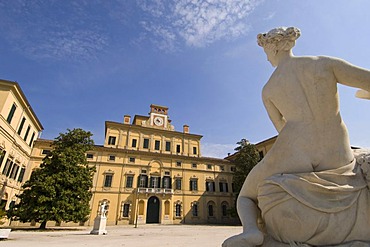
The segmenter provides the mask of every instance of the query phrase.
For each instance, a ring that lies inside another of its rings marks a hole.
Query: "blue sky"
[[[0,0],[0,78],[15,81],[19,83],[44,127],[42,138],[53,139],[68,128],[81,128],[92,131],[96,145],[104,143],[104,124],[105,120],[123,122],[123,115],[147,115],[150,104],[169,106],[169,115],[176,130],[181,131],[184,124],[190,125],[190,133],[203,135],[202,144],[202,156],[224,157],[236,147],[236,142],[243,138],[255,143],[274,136],[276,132],[265,111],[261,98],[262,87],[273,71],[262,49],[255,44],[257,34],[279,26],[296,26],[303,32],[293,51],[295,55],[328,55],[342,58],[361,67],[370,68],[370,14],[370,0],[317,0],[305,1],[283,0],[135,0]],[[349,130],[352,145],[370,148],[370,101],[354,98],[356,89],[339,86],[341,101],[341,114]]]

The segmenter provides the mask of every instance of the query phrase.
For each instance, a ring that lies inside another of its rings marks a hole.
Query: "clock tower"
[[[167,129],[169,120],[168,117],[168,107],[156,105],[153,104],[149,107],[151,108],[150,115],[150,125],[154,127],[163,128]]]

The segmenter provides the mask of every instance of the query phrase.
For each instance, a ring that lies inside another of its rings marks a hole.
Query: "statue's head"
[[[295,27],[279,27],[273,29],[266,33],[261,33],[257,35],[257,41],[258,45],[266,49],[273,50],[289,50],[293,48],[295,44],[295,40],[299,38],[301,33],[299,29]]]
[[[300,37],[300,29],[293,27],[285,28],[287,27],[278,27],[280,28],[275,28],[266,33],[258,34],[257,38],[257,42],[259,46],[263,47],[266,54],[268,58],[273,67],[277,67],[279,63],[279,59],[277,54],[282,51],[289,52],[291,55],[291,50],[295,44],[295,40]]]

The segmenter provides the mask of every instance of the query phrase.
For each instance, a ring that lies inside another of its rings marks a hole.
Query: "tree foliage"
[[[236,217],[237,215],[236,203],[241,189],[247,176],[252,169],[258,162],[260,158],[255,145],[249,143],[249,141],[245,139],[241,139],[241,141],[237,142],[238,146],[233,150],[237,151],[232,157],[231,161],[235,166],[235,170],[233,178],[234,190],[235,196],[234,200],[235,206],[230,208],[229,213],[231,216]]]
[[[53,150],[43,159],[43,163],[33,171],[30,178],[23,186],[24,192],[18,196],[21,201],[12,210],[12,216],[23,222],[35,221],[36,222],[41,222],[40,228],[45,228],[47,221],[66,222],[82,222],[86,221],[90,212],[89,202],[91,198],[92,179],[95,171],[95,167],[89,167],[86,157],[86,152],[93,148],[94,143],[91,138],[92,134],[81,129],[68,130],[65,134],[61,133],[54,141],[52,146]]]
[[[256,148],[255,149],[255,145],[251,144],[245,139],[241,139],[242,140],[236,143],[240,145],[233,150],[237,151],[236,155],[235,153],[235,158],[232,162],[235,166],[235,171],[233,179],[235,193],[239,194],[240,191],[247,176],[252,169],[258,162],[260,158]]]

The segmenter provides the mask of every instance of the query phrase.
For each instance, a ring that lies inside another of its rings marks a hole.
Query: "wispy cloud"
[[[144,30],[153,34],[156,38],[155,42],[162,44],[159,48],[162,49],[167,48],[172,49],[176,46],[175,42],[184,42],[187,46],[194,47],[202,47],[220,40],[228,40],[236,38],[246,34],[250,28],[247,21],[247,18],[262,0],[215,0],[211,1],[201,0],[178,0],[169,4],[164,0],[149,1],[141,0],[136,3],[144,12],[151,16],[151,21],[141,23]]]
[[[265,17],[262,19],[266,21],[269,20],[273,19],[275,16],[276,12],[272,12],[270,13]]]
[[[236,144],[221,144],[207,143],[203,143],[201,144],[202,152],[202,156],[205,157],[225,158],[228,154],[229,153],[231,154],[235,152],[234,149],[236,146]]]
[[[77,2],[16,0],[7,4],[1,3],[0,14],[2,17],[2,22],[0,25],[0,30],[5,34],[4,37],[12,46],[17,51],[32,59],[52,58],[56,60],[89,60],[94,58],[97,51],[102,50],[107,44],[109,37],[103,32],[103,28],[87,14],[88,2],[81,1]]]
[[[250,28],[247,18],[259,4],[262,0],[138,0],[134,1],[120,0],[112,0],[108,1],[94,0],[63,1],[57,0],[50,1],[38,0],[14,0],[10,1],[0,0],[0,31],[4,40],[15,50],[31,59],[47,59],[77,61],[95,60],[98,55],[115,42],[122,46],[121,40],[130,40],[135,43],[149,42],[162,51],[173,52],[184,46],[193,47],[203,47],[220,40],[231,40],[246,34]]]

